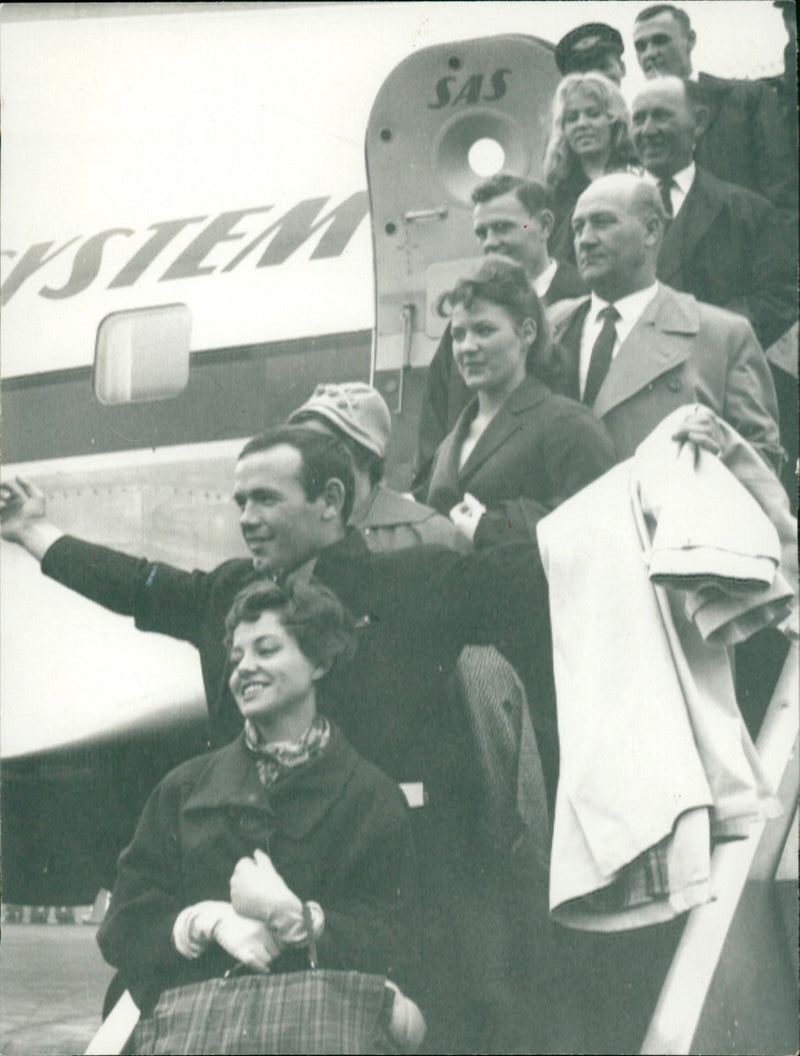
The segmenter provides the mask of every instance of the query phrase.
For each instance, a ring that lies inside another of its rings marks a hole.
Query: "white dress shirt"
[[[616,325],[617,336],[612,353],[612,361],[616,356],[621,345],[646,308],[658,292],[658,282],[612,302],[619,315]],[[603,325],[603,319],[598,319],[598,314],[610,305],[592,292],[590,308],[584,324],[581,338],[579,379],[581,397],[584,394],[592,351]]]
[[[546,295],[551,285],[556,273],[559,263],[555,260],[550,260],[547,266],[531,283],[532,288],[540,299]]]
[[[672,205],[672,218],[677,216],[695,180],[696,168],[693,160],[689,166],[672,175],[672,185],[670,189],[670,197]],[[644,175],[645,180],[655,187],[659,184],[660,178],[645,170]]]

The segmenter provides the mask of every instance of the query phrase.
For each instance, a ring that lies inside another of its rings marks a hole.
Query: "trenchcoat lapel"
[[[699,320],[694,300],[660,286],[654,299],[647,307],[620,348],[599,391],[593,407],[594,414],[600,419],[614,408],[649,385],[653,380],[687,359],[690,353],[690,342],[676,342],[674,334],[697,335]]]
[[[682,280],[676,277],[681,276],[686,262],[691,260],[696,246],[700,243],[721,209],[721,203],[714,200],[707,193],[702,170],[698,168],[691,188],[677,216],[669,226],[659,253],[657,273],[660,280],[667,284],[683,285]]]
[[[459,480],[462,490],[468,490],[468,482],[472,479],[479,468],[520,428],[519,415],[543,401],[549,394],[549,390],[536,378],[528,376],[511,394],[504,404],[491,420],[473,448],[459,473]]]

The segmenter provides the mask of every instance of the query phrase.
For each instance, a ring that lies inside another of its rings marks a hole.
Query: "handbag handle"
[[[302,910],[303,920],[307,931],[308,951],[309,964],[311,971],[316,971],[318,967],[318,960],[316,938],[314,931],[311,909],[307,902],[302,902]]]

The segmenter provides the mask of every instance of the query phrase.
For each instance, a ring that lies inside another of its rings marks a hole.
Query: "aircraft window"
[[[483,177],[489,177],[503,169],[505,162],[505,151],[499,142],[491,138],[485,137],[474,141],[468,152],[468,159],[470,167],[476,175]]]
[[[188,306],[181,304],[168,305],[118,312],[107,316],[98,327],[94,368],[94,392],[102,404],[118,404],[170,398],[179,394],[187,385],[189,373],[189,358],[192,316]]]

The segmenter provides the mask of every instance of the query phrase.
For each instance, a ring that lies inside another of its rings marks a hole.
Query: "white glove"
[[[237,864],[232,875],[230,886],[232,904],[238,913],[266,922],[274,936],[281,944],[300,944],[307,941],[308,935],[303,916],[303,903],[290,889],[275,868],[269,856],[259,850],[255,850],[253,858],[242,858]],[[309,903],[315,937],[322,933],[324,925],[324,916],[320,907],[315,903]]]
[[[455,527],[472,542],[480,519],[486,511],[486,507],[472,494],[466,493],[462,502],[453,507],[448,514]]]
[[[253,971],[267,973],[271,962],[281,953],[281,945],[272,934],[269,928],[264,922],[239,915],[229,904],[228,911],[219,919],[212,932],[212,938],[235,959]]]
[[[180,912],[173,926],[173,941],[176,949],[183,957],[193,960],[198,958],[211,943],[213,930],[219,921],[231,908],[230,903],[207,900],[188,906]]]
[[[416,1053],[421,1046],[426,1034],[426,1024],[423,1016],[418,1006],[409,998],[393,983],[387,979],[385,985],[393,993],[394,998],[389,1025],[389,1032],[394,1042],[401,1051],[407,1053]]]
[[[214,940],[234,958],[255,971],[268,972],[271,961],[280,953],[281,947],[263,922],[239,916],[230,903],[208,900],[185,908],[178,916],[173,927],[173,941],[178,952],[187,959],[196,960]]]

